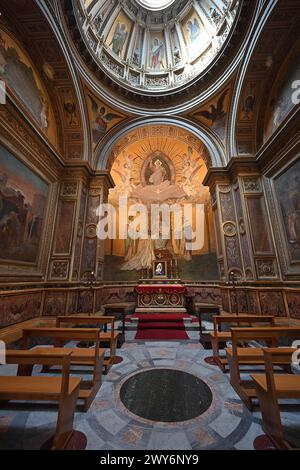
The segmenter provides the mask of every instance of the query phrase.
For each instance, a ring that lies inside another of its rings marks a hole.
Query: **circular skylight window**
[[[155,11],[164,9],[170,6],[176,0],[137,0],[142,6],[150,10],[155,10]]]

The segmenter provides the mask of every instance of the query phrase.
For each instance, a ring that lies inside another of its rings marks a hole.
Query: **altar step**
[[[156,314],[152,313],[154,314],[134,314],[131,316],[131,320],[138,320],[141,322],[166,322],[164,321],[171,322],[169,321],[174,322],[191,321],[191,317],[187,315],[181,314]]]
[[[186,331],[185,323],[190,317],[183,314],[141,314],[132,316],[132,321],[137,323],[137,333],[135,339],[144,340],[188,340],[189,338]]]
[[[153,322],[147,321],[145,322],[139,321],[139,327],[138,325],[139,330],[147,330],[151,329],[153,330],[157,329],[178,330],[185,330],[185,326],[182,321],[180,322],[175,322],[177,321],[171,322]]]
[[[160,307],[156,306],[158,307],[140,307],[136,308],[135,313],[136,314],[164,314],[184,314],[188,316],[186,308],[182,307]]]

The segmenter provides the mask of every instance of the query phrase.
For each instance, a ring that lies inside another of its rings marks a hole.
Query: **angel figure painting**
[[[208,109],[202,110],[195,113],[194,115],[196,118],[199,117],[205,118],[209,122],[211,127],[219,136],[223,140],[225,137],[226,121],[227,115],[227,111],[225,108],[225,100],[228,94],[229,90],[230,89],[226,89],[219,97],[216,104],[212,103]]]
[[[132,176],[134,162],[135,158],[131,155],[127,155],[126,152],[123,152],[123,158],[121,163],[117,161],[112,170],[114,176],[120,177],[120,183],[117,187],[112,190],[110,194],[113,200],[117,202],[119,197],[130,197],[136,186],[136,185]]]
[[[107,107],[103,105],[98,102],[89,94],[91,116],[92,138],[93,143],[95,147],[104,136],[111,126],[112,127],[115,123],[115,121],[123,119],[123,116],[113,112],[110,112]]]
[[[198,164],[203,160],[199,157],[195,161],[193,158],[193,150],[190,146],[188,149],[188,155],[184,155],[183,161],[184,161],[182,172],[183,179],[182,180],[182,188],[187,195],[187,196],[192,197],[199,196],[199,185],[197,179],[195,178],[200,169],[205,165],[202,163]]]

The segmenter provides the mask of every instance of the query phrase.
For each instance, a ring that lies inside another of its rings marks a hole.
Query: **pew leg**
[[[95,366],[93,377],[93,385],[89,397],[85,400],[84,405],[84,412],[88,411],[88,410],[95,398],[102,384],[102,372],[104,359],[103,355],[100,359],[98,359],[97,363]]]
[[[222,372],[224,372],[226,371],[226,367],[221,361],[219,349],[219,342],[217,339],[213,338],[214,339],[211,339],[213,353],[213,357],[217,365],[218,365]]]
[[[79,393],[79,385],[70,395],[66,397],[60,402],[59,407],[56,429],[55,434],[53,441],[52,450],[63,450],[67,445],[74,431],[73,426],[75,411]]]
[[[265,433],[275,440],[279,442],[283,440],[283,432],[280,415],[280,411],[278,403],[276,397],[274,397],[268,392],[255,383],[255,386],[262,416],[263,423],[262,427]]]
[[[110,351],[111,357],[115,357],[116,356],[117,342],[117,338],[116,340],[112,340],[110,346]]]

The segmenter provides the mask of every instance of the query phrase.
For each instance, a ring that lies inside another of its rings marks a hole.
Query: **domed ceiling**
[[[78,29],[86,46],[100,69],[115,82],[131,91],[145,95],[156,95],[165,94],[167,90],[172,93],[188,84],[204,73],[222,52],[229,37],[234,30],[243,0],[126,0],[122,1],[112,0],[72,0]]]

